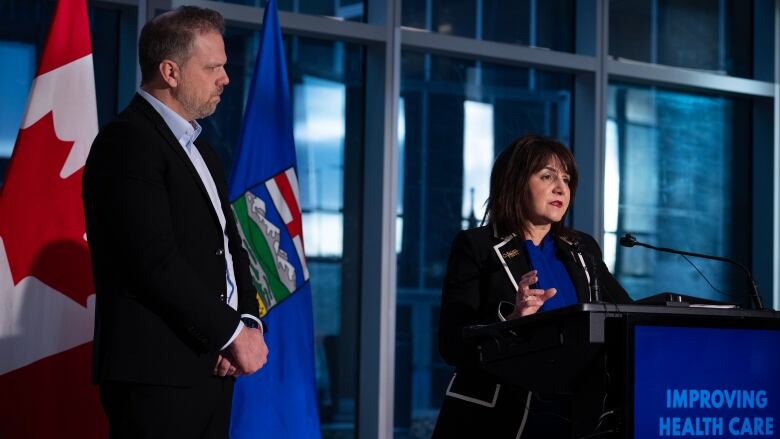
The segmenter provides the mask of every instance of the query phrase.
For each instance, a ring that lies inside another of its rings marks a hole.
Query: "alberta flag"
[[[275,0],[269,0],[265,10],[259,52],[245,112],[242,131],[229,184],[229,197],[251,265],[250,269],[261,304],[260,312],[270,328],[264,338],[269,348],[269,360],[263,369],[251,376],[238,378],[234,393],[231,428],[231,438],[320,438],[315,377],[312,305],[309,275],[305,257],[291,108],[284,53]]]

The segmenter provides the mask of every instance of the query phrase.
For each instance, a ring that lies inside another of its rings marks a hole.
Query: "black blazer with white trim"
[[[462,335],[463,328],[470,325],[494,323],[500,320],[499,313],[507,315],[511,308],[506,309],[506,303],[514,304],[518,281],[530,268],[522,239],[514,236],[499,238],[489,225],[459,232],[453,242],[443,285],[439,330],[439,351],[446,362],[456,367],[455,375],[450,383],[437,426],[437,431],[446,431],[447,422],[459,423],[468,416],[458,410],[449,410],[447,399],[454,398],[488,409],[496,408],[501,402],[500,391],[524,392],[480,370],[477,350],[475,346],[464,341]],[[557,254],[570,276],[580,302],[588,302],[590,297],[589,276],[583,266],[583,261],[591,269],[594,264],[601,286],[602,300],[615,303],[629,303],[631,298],[609,272],[603,261],[601,250],[595,240],[587,234],[575,231],[577,245],[573,247],[571,241],[556,238]]]

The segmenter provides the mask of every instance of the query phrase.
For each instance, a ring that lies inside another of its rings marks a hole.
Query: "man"
[[[139,57],[142,74],[141,88],[126,110],[101,130],[93,143],[84,173],[83,187],[88,239],[92,257],[97,299],[92,377],[98,383],[112,438],[227,438],[234,376],[253,373],[265,364],[267,352],[248,263],[226,195],[226,181],[214,151],[197,139],[202,127],[195,121],[213,113],[229,80],[225,71],[224,20],[217,12],[194,7],[182,7],[157,17],[143,27],[139,41]]]

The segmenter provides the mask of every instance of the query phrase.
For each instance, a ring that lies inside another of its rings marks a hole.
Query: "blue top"
[[[575,288],[565,267],[556,254],[556,246],[549,232],[542,241],[539,246],[534,245],[533,241],[529,240],[525,240],[525,246],[530,266],[532,270],[537,270],[538,281],[536,287],[541,289],[556,288],[557,292],[553,297],[546,301],[540,311],[553,310],[578,303],[578,299]]]

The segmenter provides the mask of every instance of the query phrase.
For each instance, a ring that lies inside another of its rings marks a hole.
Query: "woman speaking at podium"
[[[433,439],[456,438],[571,438],[571,402],[567,399],[550,400],[505,382],[479,369],[477,348],[463,341],[462,330],[466,326],[512,319],[581,302],[600,301],[619,303],[631,302],[629,296],[612,276],[603,262],[600,247],[590,235],[564,227],[563,221],[573,201],[578,181],[578,171],[572,153],[558,141],[530,134],[515,140],[497,158],[492,169],[484,226],[458,233],[453,242],[443,285],[439,332],[439,350],[444,359],[456,368],[447,390],[433,435]]]

